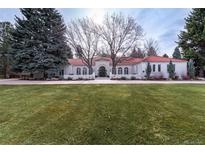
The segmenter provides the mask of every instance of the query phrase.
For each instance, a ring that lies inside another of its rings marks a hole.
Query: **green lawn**
[[[0,86],[0,144],[205,144],[205,86],[201,85],[51,85],[45,86],[36,85],[34,86]]]

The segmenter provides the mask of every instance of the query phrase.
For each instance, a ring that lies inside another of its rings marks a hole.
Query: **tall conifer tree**
[[[185,20],[185,30],[181,31],[179,37],[178,35],[179,39],[178,43],[180,47],[181,47],[183,52],[183,56],[188,59],[193,59],[196,69],[196,73],[199,75],[203,75],[204,68],[205,64],[205,9],[203,8],[195,8],[197,9],[193,9],[192,11],[189,15]]]
[[[21,13],[23,14],[23,18],[16,17],[16,22],[15,27],[16,27],[13,33],[13,45],[12,43],[13,55],[15,60],[14,65],[14,69],[19,72],[40,73],[44,74],[44,78],[49,70],[59,70],[59,68],[64,66],[67,62],[67,58],[72,57],[72,53],[69,47],[66,42],[65,31],[66,33],[66,27],[63,20],[61,14],[55,9],[51,9],[45,8],[43,9],[20,9]]]
[[[11,51],[11,32],[13,29],[13,25],[9,22],[0,22],[0,27],[2,27],[0,36],[0,70],[3,74],[4,78],[8,78],[9,76],[10,70],[10,66],[12,61],[10,53]]]
[[[176,47],[174,51],[172,57],[173,55],[173,58],[181,59],[181,55],[180,51],[178,47]]]

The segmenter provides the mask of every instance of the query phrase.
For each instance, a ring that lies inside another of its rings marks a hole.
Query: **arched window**
[[[83,70],[83,75],[86,75],[87,73],[87,68],[84,67]]]
[[[118,69],[118,74],[122,74],[122,68],[120,66]]]
[[[77,68],[77,73],[76,71],[77,75],[81,75],[81,68]]]
[[[128,67],[125,67],[124,70],[124,74],[128,74]]]
[[[112,74],[116,74],[116,68],[112,68]]]

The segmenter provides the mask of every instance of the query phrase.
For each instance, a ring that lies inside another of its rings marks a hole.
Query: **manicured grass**
[[[0,86],[0,144],[205,144],[205,86],[201,85],[50,85],[46,86],[35,85],[31,86]]]

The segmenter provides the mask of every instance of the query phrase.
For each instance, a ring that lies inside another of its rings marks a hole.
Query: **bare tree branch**
[[[103,25],[99,26],[98,28],[98,32],[103,40],[108,49],[111,56],[113,68],[117,67],[116,66],[120,61],[123,56],[132,48],[136,45],[138,41],[142,36],[142,29],[140,25],[138,25],[138,24],[134,18],[129,16],[123,16],[121,13],[119,14],[112,13],[111,15],[107,14],[104,19]]]
[[[158,56],[159,46],[157,41],[151,38],[147,40],[145,40],[144,47],[147,53],[147,56],[157,56],[157,54]]]
[[[67,36],[68,42],[77,53],[84,63],[88,66],[89,70],[91,70],[92,70],[93,60],[94,56],[96,56],[98,51],[98,48],[100,37],[98,33],[96,33],[96,25],[91,19],[87,18],[81,18],[83,19],[79,19],[71,21],[68,25]],[[89,71],[89,73],[92,73],[92,71],[91,72]]]

